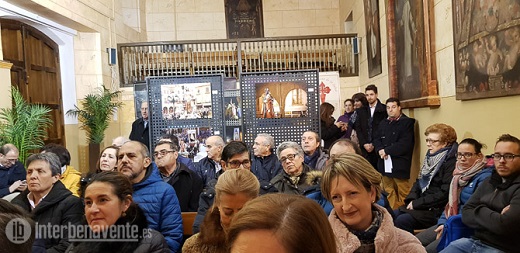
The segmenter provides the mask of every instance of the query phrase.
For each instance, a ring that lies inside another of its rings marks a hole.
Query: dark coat
[[[201,179],[203,183],[203,187],[206,188],[209,182],[210,181],[217,178],[218,176],[216,170],[216,162],[211,159],[207,157],[205,157],[196,163],[195,164],[195,170],[197,174]]]
[[[391,157],[393,169],[391,174],[385,172],[384,160],[378,156],[378,170],[382,175],[393,178],[406,179],[410,179],[410,173],[413,151],[415,143],[414,130],[415,119],[410,118],[403,114],[402,114],[398,120],[392,121],[386,119],[381,122],[374,138],[373,143],[376,152],[378,155],[379,150],[384,149],[385,153]]]
[[[141,117],[132,123],[132,127],[129,139],[134,141],[138,141],[144,144],[145,144],[149,151],[150,153],[150,139],[149,132],[150,124],[149,120],[146,129],[144,125],[144,121]]]
[[[474,237],[491,246],[506,252],[517,252],[520,248],[520,242],[517,237],[520,232],[520,175],[507,179],[503,182],[503,178],[494,170],[491,176],[480,185],[462,209],[462,219],[463,223],[470,227],[475,229]],[[509,210],[502,214],[501,212],[506,206],[510,206]]]
[[[440,166],[441,166],[430,182],[429,186],[423,193],[418,180],[413,185],[409,194],[405,199],[405,205],[398,208],[400,211],[408,213],[421,223],[426,227],[429,227],[436,224],[448,201],[449,190],[456,162],[457,144],[455,143],[446,155],[445,159]],[[413,210],[406,209],[406,207],[411,201],[413,201]]]
[[[195,172],[191,170],[185,165],[181,163],[178,163],[177,170],[179,170],[167,183],[171,185],[175,190],[178,199],[180,204],[181,212],[193,212],[197,211],[200,193],[202,192],[203,186],[202,180],[200,178]]]
[[[15,164],[9,168],[6,168],[0,165],[0,198],[10,194],[12,192],[9,192],[9,187],[16,181],[21,180],[25,180],[26,178],[26,171],[22,163],[18,161]]]
[[[379,127],[380,122],[387,118],[388,116],[385,105],[378,100],[375,109],[372,119],[371,120],[370,107],[363,107],[356,109],[357,118],[354,124],[354,130],[356,130],[357,135],[359,142],[360,148],[365,155],[367,153],[363,146],[365,144],[369,143],[373,143],[375,133]]]
[[[323,148],[327,150],[329,149],[333,142],[342,137],[345,133],[345,131],[342,132],[341,128],[339,128],[334,124],[329,125],[331,126],[327,126],[325,122],[322,120],[320,120],[320,130],[321,128],[320,134],[320,138],[324,141],[324,145]],[[332,122],[335,122],[335,119],[333,118]]]
[[[69,247],[70,243],[68,239],[68,231],[66,228],[67,224],[77,225],[82,223],[84,212],[83,204],[79,198],[75,196],[58,180],[44,199],[31,211],[31,207],[27,196],[29,193],[28,189],[23,192],[12,200],[12,203],[21,207],[32,214],[35,221],[41,226],[46,226],[47,224],[64,226],[64,234],[60,234],[60,238],[54,238],[50,239],[46,238],[36,239],[39,240],[43,240],[48,253],[64,252]]]
[[[110,233],[107,233],[107,239],[126,239],[130,240],[135,239],[139,241],[80,241],[71,244],[65,253],[93,253],[102,252],[125,253],[169,253],[170,250],[163,236],[155,230],[149,229],[146,218],[142,210],[137,206],[135,206],[135,212],[131,213],[127,211],[127,215],[124,217],[120,217],[116,223],[116,225],[128,226],[137,226],[137,234],[133,235],[133,229],[129,227],[128,232],[126,230],[122,233],[115,234],[116,237],[110,237]],[[82,239],[89,239],[86,236],[90,235],[90,231],[80,235]]]
[[[302,164],[303,166],[302,174],[300,175],[300,179],[296,185],[292,184],[290,180],[290,176],[284,171],[271,180],[271,183],[275,186],[278,191],[282,193],[295,194],[303,194],[310,186],[306,180],[307,174],[311,169],[306,164]]]
[[[215,188],[218,178],[210,181],[207,186],[200,195],[199,203],[199,207],[197,211],[197,214],[194,221],[193,228],[193,234],[200,232],[200,227],[208,210],[210,209],[214,202],[214,198],[216,194]],[[273,193],[278,192],[274,185],[269,182],[265,181],[260,181],[260,185],[259,194],[261,195],[269,193]]]
[[[252,158],[251,172],[257,177],[259,181],[269,181],[281,172],[283,169],[277,157],[273,152],[269,155],[264,157],[260,157],[254,156]]]

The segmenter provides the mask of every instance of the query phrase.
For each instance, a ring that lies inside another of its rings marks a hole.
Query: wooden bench
[[[183,225],[184,230],[183,233],[185,238],[189,237],[189,236],[193,235],[193,226],[195,218],[197,214],[197,212],[182,212],[181,215],[182,215]]]

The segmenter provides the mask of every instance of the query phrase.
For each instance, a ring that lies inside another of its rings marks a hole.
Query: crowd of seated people
[[[427,149],[416,180],[409,180],[413,185],[404,199],[404,204],[394,209],[388,201],[384,186],[384,173],[373,165],[385,163],[385,156],[380,154],[375,136],[381,137],[377,131],[384,125],[364,122],[371,114],[371,105],[380,107],[374,112],[382,114],[376,88],[366,90],[372,96],[366,105],[351,111],[352,104],[361,103],[359,96],[348,102],[348,119],[343,118],[337,139],[327,139],[328,150],[322,146],[322,135],[312,131],[305,131],[299,140],[275,140],[269,133],[258,133],[253,144],[234,140],[226,144],[221,136],[215,135],[205,139],[209,156],[201,162],[193,163],[179,156],[179,140],[173,135],[165,136],[150,150],[140,142],[124,140],[102,150],[94,172],[84,175],[79,183],[78,175],[70,165],[70,155],[64,147],[49,144],[41,153],[30,156],[25,165],[28,171],[20,175],[19,170],[25,166],[17,161],[17,150],[11,143],[3,146],[0,153],[0,171],[7,176],[0,181],[0,190],[11,203],[0,202],[1,209],[27,220],[31,230],[38,230],[40,225],[55,226],[85,226],[83,232],[66,234],[51,238],[43,236],[29,237],[22,252],[60,252],[272,252],[516,252],[520,246],[515,237],[520,227],[520,139],[506,133],[499,137],[490,156],[483,155],[485,146],[475,139],[467,138],[459,142],[454,127],[440,123],[428,126],[424,133]],[[133,234],[106,234],[121,226],[137,227],[143,233],[128,241]],[[194,224],[183,224],[181,212],[197,212]],[[470,233],[461,236],[450,224],[459,220]],[[193,226],[193,235],[185,241],[185,225]],[[9,242],[0,240],[0,248],[15,249]],[[387,124],[393,124],[391,113],[387,112]],[[361,141],[351,138],[356,135],[361,135]],[[97,241],[73,239],[91,239],[95,236]],[[350,130],[346,135],[344,127]]]

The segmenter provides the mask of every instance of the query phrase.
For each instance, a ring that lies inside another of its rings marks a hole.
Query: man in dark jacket
[[[174,188],[163,181],[155,164],[151,161],[149,153],[145,145],[136,141],[131,141],[122,145],[118,152],[118,171],[128,176],[133,185],[133,199],[145,213],[149,224],[149,228],[159,231],[164,236],[169,247],[172,252],[180,252],[183,235],[183,229],[181,212],[179,203]]]
[[[249,151],[247,145],[240,141],[232,141],[224,147],[220,163],[222,167],[222,171],[233,169],[244,169],[251,170],[251,161]],[[200,196],[199,203],[199,207],[193,226],[193,232],[197,234],[200,230],[200,226],[208,209],[213,205],[215,194],[215,188],[218,178],[210,180],[207,187],[203,191]],[[268,182],[260,183],[260,195],[273,192],[276,192],[276,188]]]
[[[304,163],[309,166],[313,170],[323,170],[329,157],[320,147],[321,141],[320,137],[319,137],[318,133],[311,131],[307,131],[302,134],[301,140],[301,146],[304,152]]]
[[[375,149],[378,154],[378,170],[383,176],[383,189],[388,195],[388,200],[392,208],[395,209],[404,204],[404,200],[410,191],[412,185],[409,181],[410,176],[412,156],[415,142],[414,135],[414,128],[415,120],[402,114],[399,99],[395,98],[388,98],[386,103],[388,118],[382,121],[378,128],[373,141]]]
[[[34,219],[38,225],[36,230],[39,231],[39,238],[36,239],[35,245],[39,245],[44,244],[47,252],[65,252],[70,243],[68,239],[68,227],[71,225],[78,225],[82,223],[83,216],[84,212],[81,200],[75,196],[59,181],[61,168],[59,158],[52,152],[32,154],[27,160],[27,178],[28,188],[11,201],[12,203],[21,207],[25,210],[32,213]],[[55,230],[59,225],[60,231],[57,235]]]
[[[221,136],[211,136],[206,139],[205,144],[207,152],[207,156],[195,164],[196,171],[199,176],[202,180],[205,188],[211,180],[215,179],[223,172],[220,163],[222,151],[225,145],[225,144]]]
[[[375,133],[379,126],[380,122],[388,117],[385,105],[380,102],[378,98],[378,90],[376,86],[372,84],[367,86],[365,89],[365,93],[369,106],[356,109],[357,118],[354,125],[354,130],[356,131],[360,147],[364,155],[374,168],[377,168],[378,160],[378,155],[374,148],[373,141]]]
[[[139,118],[132,123],[132,127],[129,139],[134,141],[138,141],[144,144],[148,148],[148,152],[150,152],[150,148],[149,129],[150,128],[149,123],[148,117],[149,111],[148,113],[149,106],[147,101],[143,101],[140,108],[141,112],[141,118]]]
[[[443,252],[517,252],[520,248],[520,242],[517,237],[520,231],[520,140],[516,137],[512,136],[508,134],[504,134],[498,138],[495,147],[493,157],[496,169],[489,178],[483,181],[462,209],[462,222],[476,231],[472,238],[463,238],[452,242]]]
[[[270,135],[265,133],[261,133],[257,135],[254,141],[253,148],[253,154],[251,170],[257,177],[261,185],[262,183],[268,182],[282,171],[282,167],[273,151],[275,147],[274,138]]]
[[[0,149],[0,198],[16,192],[20,192],[26,189],[27,185],[24,181],[26,177],[26,172],[24,167],[22,163],[18,161],[19,152],[17,148],[12,144],[4,144]]]
[[[178,151],[177,147],[174,143],[167,141],[158,143],[153,154],[161,176],[163,181],[171,185],[175,190],[182,212],[197,212],[199,196],[202,190],[203,186],[202,180],[200,178],[196,173],[183,164],[177,161]]]

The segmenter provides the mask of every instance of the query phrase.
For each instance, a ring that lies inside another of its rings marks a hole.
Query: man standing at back
[[[134,141],[138,141],[142,143],[148,148],[148,152],[150,152],[149,128],[149,120],[148,113],[149,105],[147,101],[142,101],[140,109],[142,118],[139,118],[132,123],[132,129],[130,134],[129,139]]]
[[[383,176],[383,189],[388,195],[388,200],[392,208],[396,209],[400,206],[404,205],[404,200],[409,193],[412,186],[409,181],[410,176],[412,156],[415,142],[414,135],[414,128],[415,120],[402,114],[399,99],[395,98],[388,98],[386,103],[388,118],[381,122],[375,134],[374,141],[375,150],[379,156],[377,169]]]
[[[0,198],[8,195],[16,192],[21,192],[27,188],[27,184],[23,181],[26,179],[26,171],[22,163],[18,161],[19,152],[17,148],[12,144],[4,144],[0,149]],[[14,193],[13,195],[13,199],[15,197]]]
[[[365,95],[369,104],[369,107],[362,107],[356,110],[357,116],[354,126],[354,130],[356,131],[360,147],[364,155],[374,168],[377,168],[378,159],[378,155],[374,148],[373,141],[375,133],[377,130],[380,122],[388,117],[385,105],[380,102],[378,98],[378,88],[372,84],[365,87]]]
[[[133,199],[145,213],[150,228],[158,231],[164,236],[169,247],[172,252],[180,252],[183,235],[183,230],[180,206],[174,188],[163,182],[156,167],[152,162],[148,151],[145,145],[136,141],[131,141],[122,145],[118,152],[118,171],[128,176],[133,185],[134,194]]]
[[[319,137],[318,133],[311,131],[305,131],[301,138],[301,146],[304,152],[304,163],[309,166],[313,170],[322,170],[326,164],[329,157],[320,147],[321,142],[321,138]]]
[[[462,209],[462,222],[475,230],[475,234],[470,238],[463,238],[452,242],[441,252],[517,252],[520,248],[520,242],[517,237],[520,231],[520,140],[516,137],[512,136],[508,134],[504,134],[498,138],[495,147],[493,157],[496,169],[489,178],[482,182]]]

